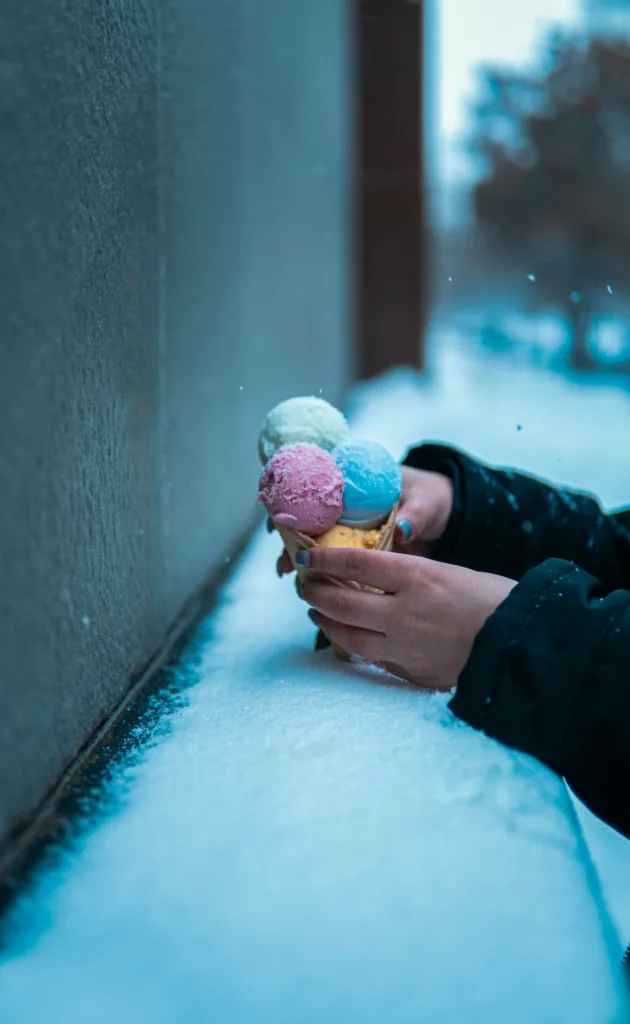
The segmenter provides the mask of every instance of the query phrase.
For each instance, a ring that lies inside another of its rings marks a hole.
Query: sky
[[[437,88],[428,91],[430,129],[437,143],[434,147],[433,176],[439,181],[438,214],[440,221],[451,222],[462,214],[457,195],[462,183],[470,180],[473,170],[470,158],[463,149],[469,117],[469,105],[475,94],[477,68],[483,63],[506,63],[525,66],[535,60],[540,42],[552,25],[577,23],[582,6],[580,0],[452,0],[434,0],[434,22],[430,30],[429,50],[434,50],[434,60],[429,56],[429,81],[438,83]]]

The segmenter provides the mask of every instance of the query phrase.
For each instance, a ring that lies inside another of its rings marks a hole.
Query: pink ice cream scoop
[[[258,497],[271,517],[278,523],[314,536],[325,532],[335,524],[342,513],[344,482],[342,473],[334,457],[327,451],[313,444],[296,443],[281,447],[266,465],[260,480]]]

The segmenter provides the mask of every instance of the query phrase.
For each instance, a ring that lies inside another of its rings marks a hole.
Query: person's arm
[[[630,590],[607,591],[598,581],[572,563],[551,559],[527,573],[519,582],[418,556],[356,549],[332,549],[316,547],[295,556],[307,573],[299,593],[311,607],[310,615],[327,637],[348,651],[422,687],[454,694],[449,705],[457,716],[492,737],[536,757],[562,775],[594,812],[630,838]],[[357,581],[366,590],[335,586],[330,579]]]
[[[630,591],[608,592],[597,580],[573,564],[551,559],[526,574],[478,634],[450,705],[456,715],[500,741],[536,757],[565,777],[572,789],[595,814],[630,838]]]
[[[516,472],[493,469],[474,460],[458,450],[440,445],[428,444],[409,450],[404,465],[447,475],[454,483],[453,509],[444,535],[432,554],[435,559],[519,580],[532,568],[549,558],[558,558],[575,563],[601,581],[608,590],[630,585],[630,511],[607,516],[593,497],[554,488],[541,481]]]

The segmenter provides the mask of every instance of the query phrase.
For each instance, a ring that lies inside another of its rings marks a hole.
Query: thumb
[[[397,516],[395,540],[398,545],[405,546],[415,541],[421,540],[425,529],[428,517],[428,511],[425,504],[413,499],[407,499],[403,498]]]

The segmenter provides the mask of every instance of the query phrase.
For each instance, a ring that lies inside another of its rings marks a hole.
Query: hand
[[[447,476],[434,472],[402,467],[403,483],[396,535],[396,550],[408,553],[429,556],[445,532],[452,509],[454,489],[452,481]]]
[[[290,557],[286,549],[283,550],[276,563],[276,569],[277,575],[281,578],[285,575],[295,571]]]
[[[386,592],[375,594],[308,579],[302,586],[302,596],[316,612],[309,614],[328,638],[335,641],[351,653],[381,665],[392,673],[429,689],[447,691],[454,687],[470,655],[475,638],[486,621],[507,597],[516,584],[508,579],[459,567],[393,553],[346,549],[315,548],[302,553],[310,570],[319,574],[351,580]]]

